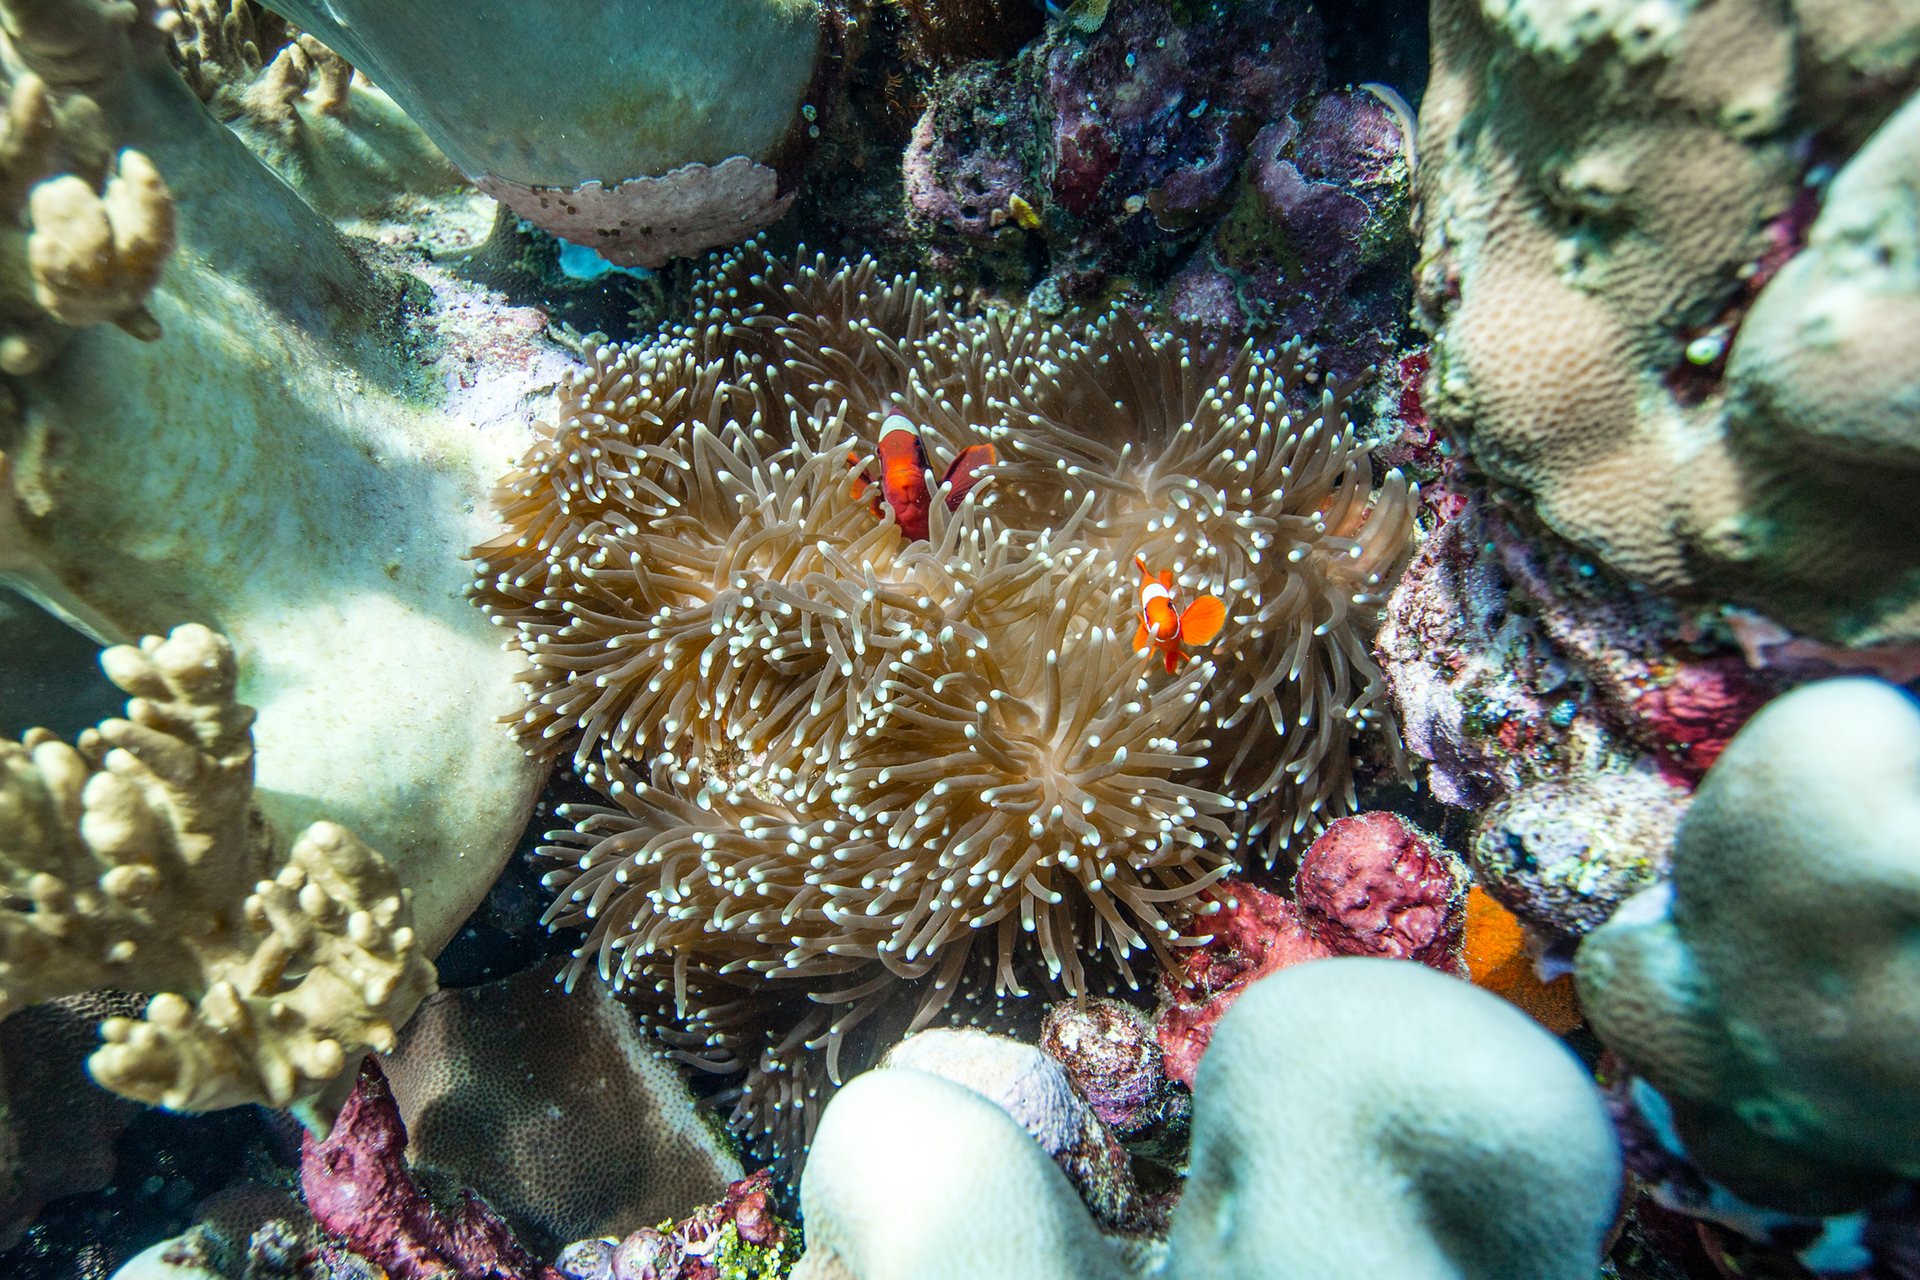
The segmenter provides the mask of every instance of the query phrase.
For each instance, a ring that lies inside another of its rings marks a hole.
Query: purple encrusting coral
[[[472,1192],[465,1192],[456,1208],[445,1209],[433,1203],[406,1163],[407,1134],[388,1083],[375,1058],[366,1058],[356,1085],[326,1139],[305,1135],[300,1158],[301,1183],[308,1207],[320,1226],[399,1280],[453,1280],[479,1276],[499,1280],[560,1280],[559,1274],[533,1257],[498,1216]]]
[[[1171,283],[1169,307],[1175,318],[1224,332],[1261,329],[1318,339],[1324,372],[1351,381],[1393,352],[1403,320],[1400,283],[1412,249],[1407,224],[1407,170],[1403,125],[1383,102],[1368,91],[1350,89],[1318,95],[1295,119],[1284,117],[1264,126],[1250,143],[1238,199]]]

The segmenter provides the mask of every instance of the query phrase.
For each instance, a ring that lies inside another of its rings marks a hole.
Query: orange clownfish
[[[1212,595],[1199,596],[1183,612],[1175,606],[1173,573],[1168,569],[1156,574],[1149,571],[1143,556],[1136,554],[1135,561],[1141,573],[1140,602],[1140,624],[1134,639],[1134,648],[1141,652],[1157,651],[1163,655],[1167,672],[1176,673],[1183,656],[1182,645],[1203,646],[1214,640],[1223,628],[1227,612],[1223,601]]]
[[[883,500],[908,541],[928,539],[931,492],[927,479],[929,461],[917,428],[904,415],[892,414],[883,422],[877,453],[881,471],[878,493],[870,501],[875,517],[883,516]],[[982,470],[997,461],[996,450],[988,443],[964,448],[943,473],[940,483],[949,486],[945,501],[950,510],[956,510],[967,494],[980,480]],[[852,494],[857,499],[875,482],[869,472],[863,472],[853,481]]]

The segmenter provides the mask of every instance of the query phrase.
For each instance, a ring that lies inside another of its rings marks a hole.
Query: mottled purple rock
[[[1184,1123],[1190,1111],[1189,1095],[1175,1087],[1163,1069],[1162,1053],[1149,1015],[1117,999],[1089,996],[1056,1004],[1049,1009],[1041,1031],[1041,1049],[1059,1062],[1104,1123],[1122,1140],[1128,1141],[1170,1123]]]

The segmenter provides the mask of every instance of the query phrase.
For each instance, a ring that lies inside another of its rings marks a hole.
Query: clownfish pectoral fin
[[[1224,603],[1217,597],[1208,595],[1200,597],[1190,604],[1181,616],[1180,627],[1180,640],[1189,645],[1207,645],[1218,636],[1224,626],[1226,611]]]
[[[1143,653],[1150,651],[1153,646],[1151,634],[1145,622],[1143,620],[1138,627],[1133,640],[1133,647],[1136,652]]]
[[[950,510],[956,510],[969,492],[981,480],[983,470],[997,462],[997,454],[993,444],[972,445],[962,451],[948,467],[942,479],[942,484],[948,486],[946,502]]]

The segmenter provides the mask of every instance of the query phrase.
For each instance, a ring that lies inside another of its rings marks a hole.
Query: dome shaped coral
[[[736,1121],[803,1139],[810,1075],[788,1076],[808,1051],[837,1053],[849,1029],[910,983],[924,1023],[968,980],[1013,993],[1034,980],[1077,994],[1095,965],[1126,978],[1138,953],[1171,954],[1202,891],[1248,854],[1270,860],[1349,801],[1348,740],[1386,715],[1364,636],[1412,538],[1410,489],[1396,472],[1378,485],[1332,394],[1316,393],[1298,351],[1212,350],[1151,336],[1118,310],[1076,331],[1012,315],[963,316],[911,279],[882,279],[872,263],[785,265],[754,245],[726,259],[700,287],[692,320],[643,346],[598,348],[496,497],[505,530],[478,550],[477,598],[525,657],[525,708],[514,727],[532,753],[564,750],[614,804],[571,808],[575,829],[551,835],[552,923],[587,929],[574,963],[677,1009],[669,1039],[716,1067],[753,1067]],[[930,483],[969,447],[990,447],[995,461],[963,496],[944,484],[929,493],[927,538],[912,539],[869,484],[878,437],[896,415],[917,427]],[[1225,631],[1172,674],[1133,647],[1140,599],[1134,556],[1176,575],[1176,592],[1226,601]]]

